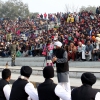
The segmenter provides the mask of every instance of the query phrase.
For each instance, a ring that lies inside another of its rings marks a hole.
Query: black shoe
[[[11,65],[12,67],[17,65]]]
[[[82,61],[86,61],[86,59],[82,59]]]
[[[91,61],[92,61],[92,59],[88,60]]]

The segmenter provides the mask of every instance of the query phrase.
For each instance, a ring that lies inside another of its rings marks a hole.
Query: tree
[[[39,13],[37,12],[33,13],[30,13],[29,17],[30,16],[32,18],[37,18],[37,17]]]
[[[23,3],[21,0],[8,0],[8,1],[4,3],[5,2],[0,1],[0,17],[8,17],[12,19],[13,19],[20,16],[20,17],[25,18],[30,15],[28,14],[30,13],[28,7],[28,5]]]
[[[80,12],[84,10],[88,11],[92,11],[94,14],[96,11],[96,7],[94,6],[89,6],[87,7],[83,6],[80,8]]]
[[[78,12],[79,8],[77,5],[76,7],[73,3],[72,5],[66,4],[65,7],[65,11],[68,12],[75,13],[73,12]]]

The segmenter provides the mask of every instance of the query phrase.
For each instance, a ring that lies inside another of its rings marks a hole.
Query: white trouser
[[[71,93],[71,89],[70,84],[69,82],[64,82],[60,83],[57,83],[62,86],[66,91]]]
[[[61,82],[57,84],[61,85],[68,93],[69,91],[70,96],[71,94],[71,92],[70,81],[68,77],[68,82]],[[62,100],[61,98],[60,100]]]

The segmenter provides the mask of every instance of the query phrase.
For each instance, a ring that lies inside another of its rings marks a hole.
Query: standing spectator
[[[63,100],[71,100],[71,96],[70,91],[66,91],[65,88],[64,90],[62,86],[55,84],[51,78],[55,77],[54,76],[54,70],[52,66],[48,66],[44,68],[43,71],[43,75],[45,79],[45,81],[41,84],[38,86],[38,90],[39,100],[60,100],[60,98]]]
[[[40,18],[43,19],[43,15],[41,13]]]
[[[8,69],[4,69],[2,72],[2,79],[0,81],[0,100],[9,100],[11,89],[10,85],[9,87],[9,83],[11,76],[11,71]]]
[[[98,92],[94,89],[92,87],[93,83],[94,85],[96,81],[96,76],[95,78],[94,74],[87,72],[85,73],[83,73],[81,77],[81,80],[83,85],[77,88],[73,89],[71,94],[72,100],[100,100],[100,92]]]
[[[32,83],[29,82],[29,78],[32,73],[32,68],[28,66],[23,66],[20,71],[21,76],[13,83],[11,92],[10,99],[8,100],[27,100],[29,95],[30,99],[31,100],[38,100],[38,96],[36,91]]]
[[[97,14],[99,14],[99,8],[97,6],[96,13]]]
[[[54,43],[54,46],[57,46],[55,47],[56,49],[53,59],[52,58],[53,63],[56,63],[57,71],[57,76],[59,84],[63,86],[64,87],[66,91],[70,91],[70,87],[69,76],[69,66],[68,62],[67,53],[64,49],[60,48],[62,47],[62,43],[58,41]]]
[[[44,14],[44,19],[48,18],[47,17],[47,14],[45,12]]]
[[[74,23],[74,16],[72,15],[70,19],[71,23]]]
[[[7,42],[11,41],[12,39],[11,31],[8,31],[7,36],[6,34],[6,38]]]
[[[88,35],[90,36],[91,39],[92,35],[93,29],[91,25]]]
[[[78,24],[79,22],[79,17],[78,13],[75,17],[75,20]]]
[[[99,7],[99,15],[100,13],[100,5]]]
[[[38,13],[37,18],[40,19],[40,15]]]
[[[47,57],[46,58],[47,65],[48,67],[50,63],[50,66],[53,66],[52,62],[53,50],[53,45],[51,41],[52,40],[48,40],[46,46],[45,46],[43,51],[43,55]]]

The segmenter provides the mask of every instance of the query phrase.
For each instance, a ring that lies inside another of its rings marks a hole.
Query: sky
[[[78,9],[82,6],[89,6],[87,5],[96,6],[100,6],[100,0],[22,0],[23,2],[28,4],[29,8],[30,11],[33,12],[37,12],[41,14],[42,13],[46,13],[44,12],[49,13],[64,12],[66,11],[66,6],[68,6],[69,10],[72,11],[72,9]],[[2,1],[6,1],[8,0],[4,0]]]

